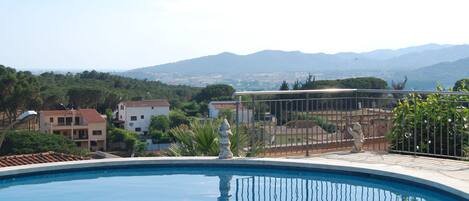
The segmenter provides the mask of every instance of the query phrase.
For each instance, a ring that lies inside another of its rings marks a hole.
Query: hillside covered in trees
[[[36,110],[53,109],[58,109],[61,103],[69,107],[82,108],[95,108],[102,113],[107,109],[113,109],[119,101],[126,100],[153,99],[164,98],[169,99],[173,105],[181,105],[177,103],[188,101],[200,91],[199,88],[177,85],[169,85],[156,81],[141,80],[129,78],[93,71],[86,71],[74,74],[70,73],[64,74],[57,74],[49,72],[38,75],[34,75],[27,71],[17,71],[14,69],[0,65],[0,111],[5,119],[9,121],[15,119],[18,111],[30,109]]]

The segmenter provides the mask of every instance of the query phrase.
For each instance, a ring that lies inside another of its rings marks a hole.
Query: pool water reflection
[[[451,196],[412,185],[366,177],[311,171],[283,170],[260,168],[193,167],[170,167],[132,168],[123,169],[93,170],[39,175],[6,179],[0,180],[0,200],[29,201],[53,201],[58,200],[79,201],[86,201],[161,200],[218,200],[222,201],[233,200],[239,201],[270,200],[362,200],[377,200],[382,201],[393,200],[457,200]]]

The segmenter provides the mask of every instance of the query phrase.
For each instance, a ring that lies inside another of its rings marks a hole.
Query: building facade
[[[40,132],[58,134],[70,139],[75,142],[77,146],[92,151],[106,151],[106,119],[94,109],[79,109],[77,110],[55,110],[41,111],[39,115],[40,127]]]
[[[209,117],[212,118],[218,118],[222,110],[228,110],[232,112],[233,116],[232,118],[235,119],[236,117],[236,113],[237,105],[236,101],[211,101],[208,105],[209,113]],[[252,110],[245,107],[241,104],[240,104],[238,108],[238,117],[240,122],[245,123],[246,123],[251,121],[253,116]]]
[[[170,105],[168,101],[164,99],[157,99],[155,100],[129,101],[125,101],[118,104],[118,109],[116,113],[117,118],[120,123],[124,129],[128,130],[133,131],[139,134],[147,134],[149,129],[152,115],[153,116],[163,115],[168,116],[170,109],[169,110]]]

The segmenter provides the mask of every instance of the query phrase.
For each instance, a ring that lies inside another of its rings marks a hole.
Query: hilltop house
[[[208,105],[209,113],[209,117],[212,118],[218,118],[220,114],[220,112],[224,110],[228,110],[232,112],[233,116],[232,118],[235,119],[236,115],[236,107],[237,109],[236,101],[211,101]],[[251,121],[253,116],[252,111],[252,110],[245,107],[241,104],[240,103],[238,110],[238,117],[240,122],[242,122],[246,123]]]
[[[40,132],[59,134],[64,136],[75,142],[77,146],[92,151],[106,151],[106,119],[94,109],[79,109],[77,110],[54,110],[40,111],[39,117],[40,125]]]
[[[117,119],[124,129],[136,132],[140,134],[147,134],[148,132],[152,116],[164,115],[169,116],[169,109],[170,105],[168,101],[164,99],[156,99],[154,100],[130,101],[125,101],[118,104],[118,109],[116,113]]]

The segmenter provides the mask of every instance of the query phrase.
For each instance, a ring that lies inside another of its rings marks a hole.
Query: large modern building
[[[169,116],[169,109],[170,105],[168,101],[164,99],[156,99],[154,100],[130,101],[125,101],[118,104],[118,109],[116,114],[118,121],[122,124],[124,129],[129,130],[136,132],[140,134],[147,134],[148,132],[152,116],[164,115]]]
[[[77,110],[55,110],[41,111],[39,115],[40,125],[40,131],[47,133],[60,134],[74,141],[78,147],[84,148],[93,151],[106,151],[106,119],[94,109],[79,109]]]

